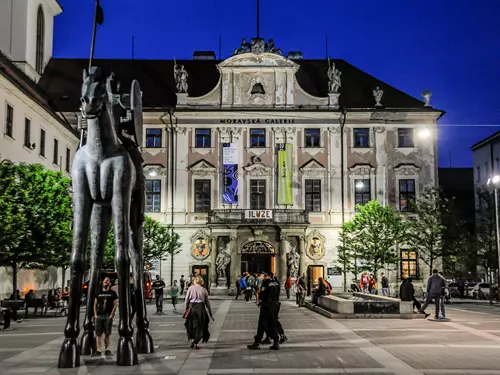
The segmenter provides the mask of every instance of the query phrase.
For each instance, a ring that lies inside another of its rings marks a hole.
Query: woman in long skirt
[[[201,276],[198,275],[193,278],[193,285],[188,289],[185,301],[186,301],[186,320],[185,325],[187,332],[188,338],[191,342],[191,348],[199,349],[199,342],[202,341],[204,343],[208,342],[210,335],[208,328],[209,324],[209,316],[213,319],[207,290],[203,286],[203,280]]]

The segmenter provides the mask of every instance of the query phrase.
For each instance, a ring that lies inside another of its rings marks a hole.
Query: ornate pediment
[[[194,175],[204,177],[212,175],[216,173],[216,167],[214,166],[210,163],[203,159],[193,164],[189,167],[188,168],[191,172]]]
[[[397,176],[418,176],[419,174],[420,168],[417,166],[413,164],[400,164],[393,168]]]
[[[278,54],[267,52],[257,54],[250,52],[237,54],[225,60],[218,65],[220,68],[237,67],[246,68],[250,67],[259,68],[272,68],[279,67],[297,70],[299,69],[299,65],[285,57]]]
[[[349,168],[349,170],[351,175],[358,176],[368,176],[374,173],[375,169],[375,167],[373,167],[369,164],[356,164]]]
[[[307,162],[301,167],[299,168],[305,176],[312,177],[320,177],[325,173],[326,169],[323,165],[316,160],[312,159]]]
[[[249,166],[244,167],[245,173],[246,171],[246,175],[245,177],[249,176],[256,177],[270,177],[272,168],[269,166],[265,164],[261,163],[256,163]]]
[[[161,176],[165,176],[167,171],[167,169],[161,165],[157,164],[159,165],[146,165],[143,167],[144,173],[145,176],[150,177]]]

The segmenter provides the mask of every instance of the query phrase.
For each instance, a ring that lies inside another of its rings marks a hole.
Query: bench
[[[25,301],[23,300],[2,300],[1,303],[1,307],[10,309],[14,312],[17,313],[17,311],[23,309],[25,305]]]
[[[42,296],[42,301],[43,305],[42,309],[44,317],[45,316],[47,316],[48,312],[54,312],[54,316],[60,316],[67,315],[68,310],[67,306],[59,305],[55,307],[51,307],[48,302],[46,296]]]
[[[40,316],[43,314],[44,302],[42,298],[35,298],[30,300],[26,301],[25,314],[25,318],[29,317],[28,316],[28,310],[31,308],[35,309],[34,310],[34,315],[37,316],[37,310],[40,309]]]

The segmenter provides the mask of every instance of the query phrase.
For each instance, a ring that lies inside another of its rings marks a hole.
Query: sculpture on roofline
[[[176,62],[174,62],[174,78],[176,85],[176,89],[178,93],[187,93],[188,89],[188,84],[187,82],[188,78],[188,74],[183,65],[178,66]]]
[[[423,105],[426,107],[430,107],[430,99],[432,95],[432,94],[429,90],[425,90],[422,94],[422,95],[424,99],[425,104]]]
[[[330,65],[330,59],[328,59],[329,65],[328,63],[329,66],[327,74],[329,82],[329,93],[333,93],[337,94],[341,86],[341,75],[342,73],[335,67],[335,63],[333,62],[332,61]]]
[[[378,85],[374,91],[373,89],[373,95],[376,102],[375,106],[380,107],[378,106],[382,106],[381,101],[384,94],[384,92]]]

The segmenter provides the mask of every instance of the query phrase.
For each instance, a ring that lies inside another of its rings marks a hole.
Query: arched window
[[[44,50],[45,30],[45,26],[44,13],[41,5],[39,5],[37,13],[37,17],[36,52],[36,70],[39,74],[43,74],[44,56]]]

